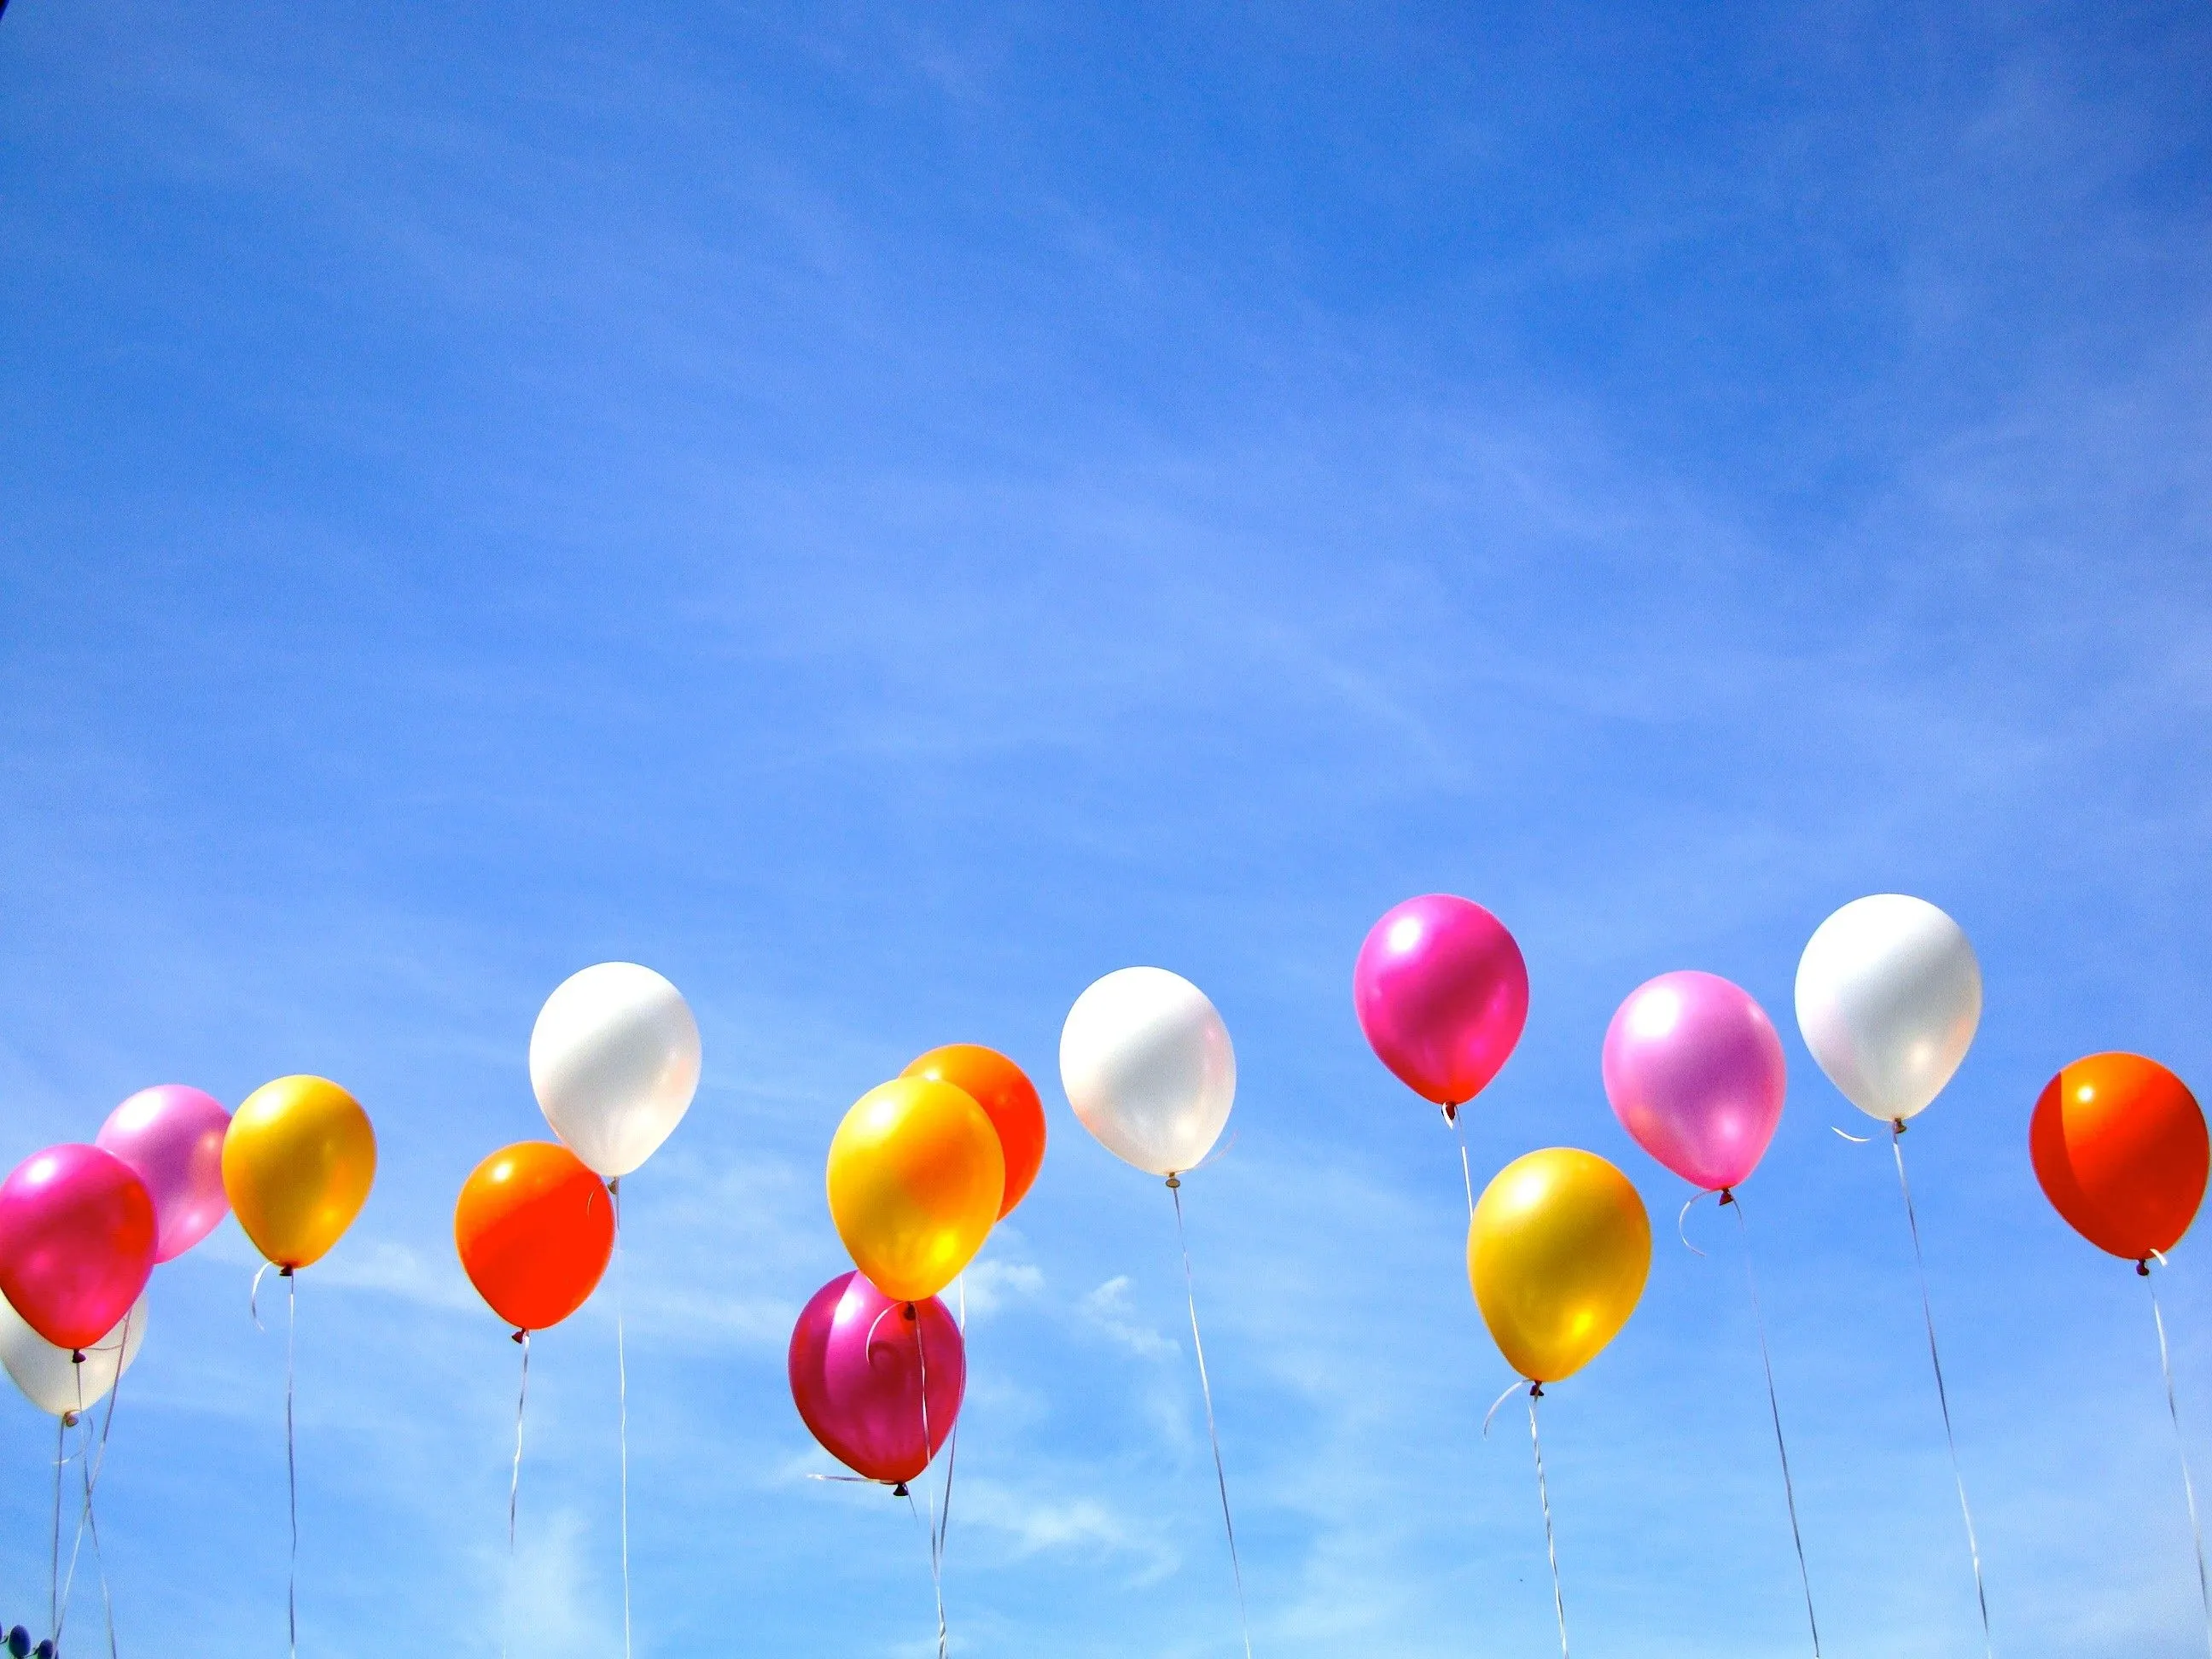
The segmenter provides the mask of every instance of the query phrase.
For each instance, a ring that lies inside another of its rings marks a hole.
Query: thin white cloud
[[[1131,1281],[1127,1275],[1116,1275],[1085,1294],[1076,1305],[1079,1315],[1087,1327],[1101,1334],[1142,1358],[1158,1358],[1179,1352],[1179,1344],[1145,1322],[1136,1314],[1129,1300]]]

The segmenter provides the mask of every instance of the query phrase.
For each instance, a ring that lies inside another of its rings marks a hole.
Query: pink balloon
[[[65,1143],[31,1156],[0,1182],[0,1291],[33,1330],[55,1346],[76,1351],[94,1346],[122,1319],[144,1288],[153,1267],[157,1224],[152,1199],[142,1180],[121,1161],[95,1146]]]
[[[216,1099],[200,1091],[183,1085],[163,1085],[137,1091],[118,1106],[100,1129],[95,1144],[128,1165],[144,1182],[155,1203],[158,1231],[155,1262],[166,1262],[194,1246],[217,1225],[229,1211],[221,1174],[222,1146],[231,1115]]]
[[[939,1298],[909,1304],[891,1301],[856,1270],[833,1279],[816,1293],[802,1310],[791,1339],[787,1364],[793,1395],[800,1414],[818,1442],[840,1461],[870,1480],[900,1484],[919,1477],[950,1434],[964,1395],[964,1345],[959,1328]],[[923,1362],[927,1376],[927,1442],[923,1435]]]
[[[1697,970],[1662,974],[1638,988],[1620,1005],[1607,1030],[1602,1053],[1603,1082],[1613,1110],[1635,1139],[1657,1160],[1704,1191],[1730,1188],[1747,1179],[1760,1160],[1778,1125],[1786,1091],[1786,1065],[1781,1041],[1765,1012],[1749,994],[1725,979]]]
[[[1406,900],[1384,915],[1370,932],[1358,955],[1352,978],[1355,1007],[1364,1034],[1382,1062],[1415,1092],[1451,1111],[1477,1094],[1501,1069],[1520,1038],[1527,1017],[1528,990],[1526,966],[1515,939],[1491,912],[1468,900],[1448,895],[1430,895]]]

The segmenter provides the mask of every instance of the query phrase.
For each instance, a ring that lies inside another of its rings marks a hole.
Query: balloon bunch
[[[830,1145],[824,1182],[832,1222],[856,1267],[822,1285],[802,1309],[787,1346],[787,1376],[797,1411],[819,1443],[864,1480],[884,1484],[904,1498],[954,1434],[965,1391],[964,1329],[939,1297],[977,1254],[994,1225],[1022,1202],[1041,1168],[1047,1136],[1042,1103],[1029,1077],[1005,1054],[977,1044],[935,1048],[862,1097],[847,1112]],[[941,1582],[944,1516],[933,1511],[930,1527],[933,1583],[938,1585],[939,1650],[947,1648]],[[949,1512],[951,1478],[948,1462],[942,1504]]]
[[[618,1243],[620,1180],[645,1164],[681,1121],[695,1097],[702,1064],[697,1024],[679,991],[661,974],[632,963],[605,963],[579,971],[556,988],[538,1015],[528,1048],[528,1067],[534,1095],[559,1142],[521,1141],[501,1148],[481,1161],[463,1182],[453,1224],[457,1253],[473,1287],[512,1332],[521,1355],[508,1517],[509,1569],[514,1557],[532,1335],[562,1322],[583,1305],[600,1283]],[[626,1358],[621,1359],[624,1619],[626,1650],[630,1629],[627,1510]],[[617,1355],[624,1338],[617,1316]]]
[[[262,1085],[232,1114],[204,1091],[181,1085],[162,1085],[132,1094],[110,1114],[92,1143],[53,1146],[22,1161],[0,1187],[0,1362],[31,1402],[58,1419],[58,1437],[80,1423],[87,1408],[104,1396],[109,1401],[95,1455],[82,1456],[83,1492],[79,1537],[89,1528],[98,1549],[92,1503],[113,1419],[118,1383],[138,1354],[147,1329],[144,1295],[154,1267],[183,1255],[234,1211],[249,1239],[286,1278],[324,1256],[356,1218],[374,1181],[376,1144],[365,1112],[346,1091],[324,1079],[294,1075]],[[66,1593],[58,1579],[53,1589],[53,1642],[66,1616]],[[57,1441],[54,1558],[58,1564],[61,1456]],[[290,1350],[288,1344],[288,1466],[291,1460]]]
[[[1901,1138],[1954,1077],[1973,1040],[1982,1006],[1981,970],[1956,921],[1925,900],[1890,893],[1846,904],[1814,931],[1798,963],[1795,998],[1801,1035],[1824,1073],[1857,1108],[1887,1125],[1915,1255],[1932,1370],[1965,1524],[1985,1639],[1990,1628],[1972,1517],[1959,1462]],[[1743,989],[1711,974],[1680,970],[1648,981],[1623,1000],[1604,1035],[1600,1067],[1608,1102],[1626,1130],[1656,1160],[1736,1214],[1814,1655],[1820,1644],[1740,1191],[1776,1134],[1787,1092],[1782,1041],[1763,1008]],[[1546,1383],[1578,1371],[1621,1330],[1640,1297],[1651,1257],[1648,1218],[1632,1182],[1595,1153],[1554,1147],[1510,1162],[1476,1201],[1469,1169],[1469,1278],[1479,1309],[1507,1361],[1529,1385],[1531,1431],[1549,1545],[1552,1521],[1534,1407]],[[2193,1096],[2168,1070],[2136,1054],[2100,1054],[2069,1065],[2044,1088],[2030,1121],[2030,1150],[2038,1177],[2056,1210],[2086,1238],[2148,1275],[2197,1214],[2212,1173],[2212,1134]],[[1521,1033],[1528,983],[1521,952],[1491,914],[1466,900],[1432,894],[1396,906],[1369,933],[1354,970],[1355,1010],[1377,1057],[1449,1118],[1498,1073]],[[2177,1437],[2170,1354],[2154,1290],[2152,1308]],[[2212,1583],[2198,1528],[2197,1557],[2209,1638],[2212,1638]],[[1555,1547],[1550,1560],[1564,1650],[1565,1620]],[[2196,1528],[2195,1493],[2184,1461],[2184,1486]]]

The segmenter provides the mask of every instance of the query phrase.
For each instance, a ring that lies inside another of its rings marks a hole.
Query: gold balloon
[[[352,1224],[369,1194],[376,1168],[376,1139],[367,1113],[346,1090],[322,1078],[298,1075],[276,1079],[258,1089],[239,1106],[222,1143],[222,1176],[226,1195],[245,1232],[269,1261],[287,1268],[304,1267],[320,1259]]]
[[[1470,1224],[1467,1262],[1475,1299],[1494,1339],[1514,1370],[1534,1382],[1553,1382],[1574,1374],[1605,1347],[1625,1325],[1642,1296],[1652,1254],[1648,1215],[1635,1187],[1618,1168],[1594,1153],[1565,1147],[1529,1153],[1505,1167],[1486,1187]]]
[[[900,1078],[871,1091],[850,1109],[832,1140],[826,1171],[829,1206],[839,1234],[862,1274],[894,1301],[910,1302],[931,1297],[948,1285],[980,1249],[998,1216],[1006,1180],[1000,1139],[988,1116],[969,1094],[951,1084],[918,1078]]]

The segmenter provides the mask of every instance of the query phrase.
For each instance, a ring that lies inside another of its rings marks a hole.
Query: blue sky
[[[1744,982],[1784,1028],[1793,1085],[1781,1136],[1747,1193],[1827,1650],[1903,1658],[1973,1652],[1980,1640],[1892,1172],[1796,1040],[1789,987],[1803,939],[1841,902],[1902,889],[1950,908],[1980,949],[1990,996],[1978,1047],[1908,1141],[2000,1649],[2011,1659],[2183,1656],[2205,1635],[2142,1287],[2047,1211],[2024,1150],[2034,1093],[2076,1054],[2133,1047],[2205,1085],[2212,504],[2212,16],[2200,5],[1036,6],[449,9],[15,0],[0,35],[0,1129],[9,1163],[163,1079],[225,1097],[300,1069],[346,1082],[379,1123],[382,1172],[354,1234],[301,1284],[302,1651],[497,1650],[514,1352],[452,1258],[450,1203],[485,1152],[542,1132],[523,1062],[538,1001],[577,966],[629,957],[669,973],[700,1013],[706,1078],[690,1118],[626,1192],[637,1651],[922,1655],[934,1648],[923,1544],[902,1506],[829,1485],[782,1381],[790,1318],[845,1263],[821,1201],[820,1158],[843,1108],[927,1046],[986,1041],[1028,1064],[1054,1113],[1043,1175],[971,1278],[970,1376],[945,1594],[961,1653],[1203,1659],[1239,1652],[1164,1194],[1085,1138],[1056,1088],[1058,1023],[1097,974],[1158,962],[1208,989],[1239,1044],[1235,1150],[1186,1190],[1258,1655],[1541,1655],[1555,1641],[1527,1446],[1479,1417],[1508,1378],[1466,1292],[1461,1180],[1447,1135],[1366,1054],[1350,1010],[1350,963],[1373,917],[1413,891],[1468,892],[1515,928],[1534,982],[1527,1038],[1470,1121],[1479,1170],[1561,1141],[1614,1157],[1644,1191],[1660,1240],[1647,1301],[1613,1351],[1552,1396],[1546,1438],[1576,1652],[1642,1658],[1808,1651],[1738,1267],[1708,1212],[1705,1261],[1670,1237],[1682,1187],[1631,1146],[1602,1099],[1597,1049],[1613,1006],[1653,973],[1698,966]],[[267,1651],[283,1632],[283,1340],[246,1317],[251,1251],[232,1225],[160,1277],[102,1496],[125,1651]],[[619,1647],[611,1308],[605,1295],[537,1346],[514,1650],[560,1659]],[[46,1594],[45,1430],[26,1407],[0,1412],[0,1595],[27,1613]],[[2212,1476],[2212,1291],[2189,1240],[2164,1282],[2191,1451]]]

